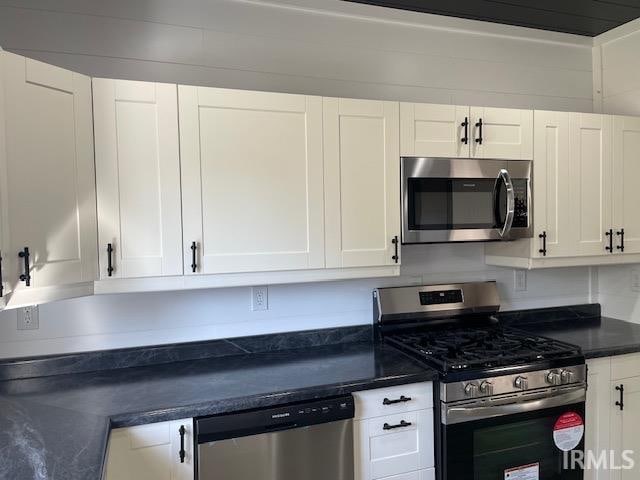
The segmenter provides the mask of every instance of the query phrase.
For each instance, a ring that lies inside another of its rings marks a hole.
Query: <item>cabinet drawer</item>
[[[358,480],[380,479],[394,475],[422,470],[434,466],[433,409],[415,411],[364,420],[356,421],[356,448],[359,458],[357,462],[359,466],[357,474]]]
[[[433,468],[428,469],[406,473],[390,476],[379,480],[435,480],[435,469]]]
[[[422,383],[412,384],[353,393],[355,404],[355,419],[363,419],[430,408],[433,406],[432,382],[426,382]]]

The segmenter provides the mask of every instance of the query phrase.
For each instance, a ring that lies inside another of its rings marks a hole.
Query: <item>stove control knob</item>
[[[470,397],[474,397],[477,393],[478,389],[478,385],[473,383],[469,383],[465,385],[464,390],[465,395]]]
[[[546,379],[547,383],[548,383],[555,386],[559,385],[562,383],[562,379],[561,374],[560,374],[556,372],[552,371],[547,374]]]
[[[572,382],[574,375],[570,370],[562,370],[560,374],[561,376],[561,383],[563,384],[567,384]]]
[[[493,395],[494,389],[494,387],[492,383],[488,381],[483,381],[480,385],[479,389],[482,394],[487,395]]]
[[[526,377],[518,376],[514,381],[514,387],[519,389],[524,390],[528,388],[528,381]]]

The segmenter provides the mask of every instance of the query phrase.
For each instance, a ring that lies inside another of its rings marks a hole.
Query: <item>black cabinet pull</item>
[[[624,252],[625,247],[624,246],[624,238],[625,232],[623,227],[621,230],[616,232],[616,235],[620,237],[620,246],[619,244],[616,248],[622,252]]]
[[[547,254],[547,235],[546,231],[543,231],[539,236],[542,240],[543,245],[541,249],[539,249],[539,253],[540,253],[544,256],[548,255]]]
[[[3,293],[4,287],[3,283],[2,264],[2,255],[0,251],[0,298],[4,297],[3,296],[4,291]]]
[[[399,242],[398,237],[399,236],[395,236],[392,240],[392,244],[394,245],[394,250],[395,252],[393,256],[392,255],[392,260],[397,264],[399,260],[398,249]]]
[[[112,261],[113,247],[111,243],[107,243],[107,272],[109,277],[111,277],[113,273],[114,269],[112,263]]]
[[[468,134],[468,128],[469,124],[468,117],[465,117],[465,119],[461,126],[464,127],[464,136],[461,140],[462,143],[466,145],[468,144],[468,139],[469,141]]]
[[[185,442],[184,444],[185,438],[186,428],[182,424],[179,429],[180,439],[180,449],[179,453],[180,463],[184,463],[185,461],[186,454],[185,447]]]
[[[191,269],[194,274],[197,270],[197,244],[194,240],[192,243],[190,248],[192,252],[192,260]]]
[[[611,252],[609,253],[613,253],[613,229],[608,230],[610,231],[605,232],[605,235],[609,237],[609,245],[605,247],[605,250]]]
[[[475,142],[481,145],[482,145],[483,141],[483,121],[481,117],[475,125],[479,130],[479,137],[475,139]]]
[[[412,400],[411,397],[406,397],[403,395],[401,395],[400,398],[392,400],[388,399],[389,398],[384,398],[383,403],[383,405],[391,405],[400,403],[404,403],[408,402]]]
[[[619,407],[620,411],[624,411],[624,385],[622,384],[620,385],[615,387],[616,391],[619,391],[619,401],[615,401],[615,405]]]
[[[399,428],[403,428],[411,426],[412,424],[411,422],[407,422],[403,420],[401,420],[399,424],[391,425],[387,423],[384,424],[383,427],[384,430],[390,430]]]
[[[20,281],[24,281],[27,287],[31,286],[30,265],[30,253],[28,247],[24,247],[24,249],[19,252],[18,256],[23,259],[24,263],[24,273],[19,276]]]

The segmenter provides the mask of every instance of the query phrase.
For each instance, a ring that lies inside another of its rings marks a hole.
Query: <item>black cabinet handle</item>
[[[548,255],[547,254],[547,235],[546,231],[543,231],[539,236],[542,240],[543,245],[541,249],[539,249],[539,253],[540,253],[544,256]]]
[[[113,273],[114,269],[112,263],[112,261],[113,247],[111,243],[107,243],[107,272],[109,277],[111,277]]]
[[[184,463],[185,461],[186,454],[185,447],[185,442],[184,444],[185,438],[186,428],[182,424],[179,429],[180,439],[180,452],[179,450],[180,463]]]
[[[605,235],[609,237],[609,245],[605,247],[605,250],[611,252],[609,253],[613,253],[613,229],[608,230],[610,231],[605,232]]]
[[[20,281],[24,281],[27,287],[31,286],[30,265],[30,253],[28,247],[24,247],[24,249],[19,252],[18,256],[23,259],[24,263],[24,273],[19,276]]]
[[[624,238],[625,232],[623,227],[621,230],[616,232],[616,235],[620,237],[620,246],[619,244],[616,248],[622,252],[624,252],[625,247],[624,246]]]
[[[468,117],[465,117],[465,119],[461,126],[464,127],[464,137],[460,141],[466,145],[468,144],[468,130],[469,124]]]
[[[392,260],[397,264],[399,260],[398,249],[399,242],[398,237],[399,236],[395,236],[392,240],[392,245],[393,243],[395,252],[393,256],[392,255]]]
[[[197,270],[197,244],[194,240],[192,243],[190,248],[192,252],[192,260],[191,269],[194,274]]]
[[[401,395],[400,398],[392,400],[388,399],[389,398],[384,398],[383,403],[383,405],[391,405],[400,403],[404,403],[408,402],[412,400],[411,397],[406,397],[403,395]]]
[[[615,405],[619,407],[620,411],[624,411],[624,385],[622,384],[620,385],[615,387],[616,391],[619,391],[619,401],[615,401]]]
[[[4,297],[3,296],[4,291],[3,293],[4,288],[3,283],[2,264],[2,255],[0,251],[0,298]]]
[[[384,424],[383,427],[384,430],[390,430],[399,428],[403,428],[411,426],[412,424],[411,422],[407,422],[403,420],[401,420],[399,424],[391,425],[387,423]]]
[[[483,141],[483,121],[481,117],[475,125],[479,130],[479,137],[475,139],[475,142],[481,145],[482,145]]]

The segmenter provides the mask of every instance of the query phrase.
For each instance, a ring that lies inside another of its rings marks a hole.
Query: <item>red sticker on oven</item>
[[[582,417],[578,414],[574,412],[568,412],[559,417],[554,426],[553,436],[555,445],[562,451],[569,451],[577,447],[582,439],[584,434],[584,423]]]
[[[539,463],[530,464],[508,469],[504,471],[504,480],[539,480]]]

